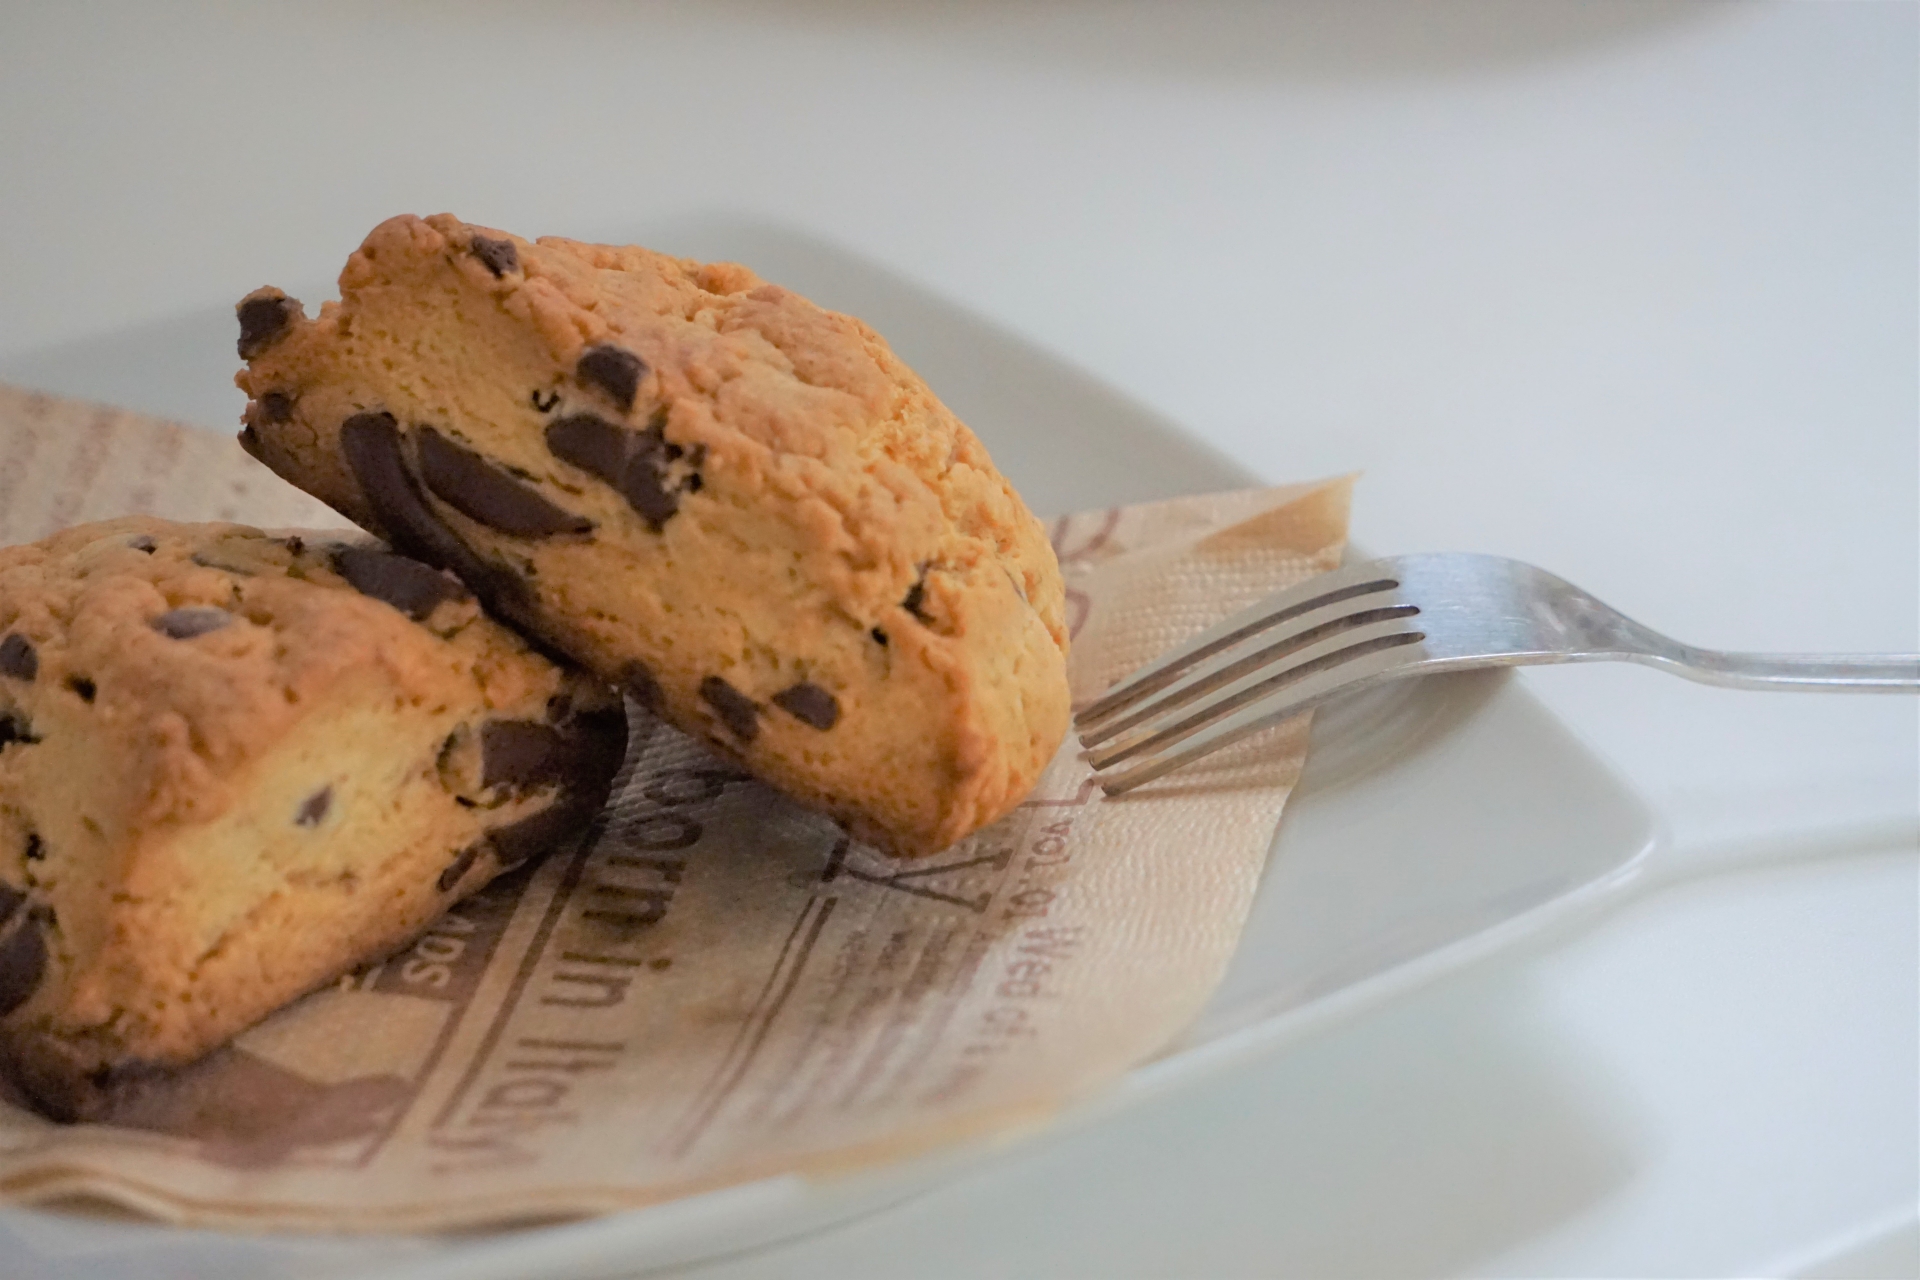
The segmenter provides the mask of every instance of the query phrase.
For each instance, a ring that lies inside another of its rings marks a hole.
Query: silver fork
[[[1608,660],[1635,661],[1706,683],[1739,688],[1894,692],[1920,690],[1920,655],[1766,655],[1723,652],[1686,645],[1650,630],[1557,576],[1527,564],[1488,555],[1441,553],[1391,557],[1333,571],[1271,596],[1126,677],[1074,717],[1082,744],[1105,793],[1117,796],[1331,698],[1395,679],[1479,667]]]

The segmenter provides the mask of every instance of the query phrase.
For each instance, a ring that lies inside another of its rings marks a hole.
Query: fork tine
[[[1194,703],[1183,703],[1145,721],[1121,739],[1086,754],[1096,771],[1106,769],[1133,757],[1165,751],[1254,705],[1263,703],[1302,680],[1326,671],[1339,679],[1350,664],[1374,654],[1399,650],[1392,662],[1397,665],[1418,656],[1420,651],[1408,649],[1426,637],[1407,622],[1402,614],[1344,630],[1340,630],[1246,674]]]
[[[1317,669],[1292,682],[1281,685],[1265,696],[1241,706],[1232,714],[1165,746],[1171,747],[1137,760],[1131,767],[1115,772],[1096,766],[1094,779],[1108,796],[1118,796],[1262,730],[1307,711],[1333,697],[1398,678],[1422,673],[1429,665],[1418,657],[1420,650],[1410,643],[1378,648]]]
[[[1211,658],[1190,664],[1180,678],[1105,719],[1097,727],[1081,730],[1082,745],[1092,749],[1149,721],[1162,719],[1250,675],[1277,671],[1283,658],[1332,638],[1377,623],[1413,616],[1421,612],[1417,606],[1399,602],[1393,594],[1377,593],[1354,597],[1336,591],[1332,602],[1291,617],[1254,638],[1216,652]]]
[[[1181,680],[1195,665],[1304,614],[1343,601],[1393,589],[1398,586],[1391,561],[1381,560],[1332,571],[1264,599],[1197,636],[1184,645],[1134,671],[1074,717],[1077,725],[1085,731]]]

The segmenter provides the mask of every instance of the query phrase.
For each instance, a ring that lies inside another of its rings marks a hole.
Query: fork
[[[1334,697],[1402,678],[1483,667],[1612,660],[1637,662],[1706,683],[1736,688],[1889,692],[1920,690],[1920,655],[1765,655],[1717,651],[1683,644],[1641,625],[1574,585],[1537,567],[1492,555],[1432,553],[1384,558],[1330,572],[1268,597],[1124,678],[1074,717],[1096,780],[1109,796],[1124,793]]]

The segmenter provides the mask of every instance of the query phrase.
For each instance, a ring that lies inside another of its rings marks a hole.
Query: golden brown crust
[[[439,215],[390,219],[375,229],[341,274],[342,297],[311,320],[275,290],[256,291],[241,306],[276,323],[237,380],[251,398],[244,441],[269,466],[353,519],[406,543],[405,520],[370,492],[343,442],[343,425],[359,415],[390,415],[394,466],[411,472],[431,523],[454,540],[439,554],[503,614],[613,680],[642,665],[668,717],[897,853],[922,853],[948,845],[1019,802],[1066,732],[1064,588],[1046,534],[975,438],[869,328],[735,267],[560,239],[531,242]],[[418,479],[448,444],[507,474],[545,506],[515,525]],[[585,418],[617,428],[625,461],[600,462],[598,437],[555,443],[555,425]],[[824,729],[790,708],[802,684],[831,699],[834,724]],[[622,482],[643,452],[654,471]]]
[[[334,533],[271,535],[239,525],[183,525],[134,517],[73,528],[37,544],[0,549],[0,1055],[46,1107],[78,1115],[92,1075],[133,1062],[174,1065],[192,1059],[297,995],[411,936],[441,911],[529,852],[527,841],[579,829],[603,801],[625,737],[623,715],[605,687],[552,663],[496,622],[450,576]]]
[[[116,728],[119,780],[130,802],[129,818],[144,825],[209,820],[231,806],[231,781],[247,763],[274,747],[344,675],[375,667],[411,702],[438,704],[469,697],[477,680],[501,706],[545,695],[556,687],[558,675],[509,632],[486,623],[472,597],[446,599],[434,611],[429,632],[389,605],[351,590],[328,561],[327,551],[345,541],[337,534],[300,537],[298,555],[283,541],[239,525],[179,526],[143,516],[68,528],[37,544],[0,548],[0,635],[18,635],[34,646],[45,697],[73,696],[74,680],[93,684],[92,715]],[[235,619],[183,644],[151,625],[170,610],[217,608]],[[152,540],[151,553],[134,544]]]

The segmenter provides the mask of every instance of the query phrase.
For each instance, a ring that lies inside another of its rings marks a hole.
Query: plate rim
[[[1187,1089],[1345,1023],[1463,969],[1598,913],[1644,879],[1653,854],[1667,838],[1663,823],[1644,797],[1521,681],[1512,692],[1569,735],[1569,744],[1593,770],[1648,817],[1648,833],[1631,855],[1610,871],[1539,904],[1289,1009],[1149,1058],[1085,1097],[1073,1099],[1034,1128],[964,1140],[895,1162],[843,1175],[780,1174],[669,1201],[565,1223],[487,1233],[422,1256],[382,1258],[343,1271],[369,1280],[433,1280],[441,1275],[483,1280],[610,1264],[628,1273],[658,1270],[790,1240],[884,1210],[983,1164],[1038,1132],[1061,1135],[1104,1122],[1151,1099]],[[929,306],[995,332],[1058,379],[1067,392],[1088,391],[1136,410],[1120,425],[1127,431],[1150,432],[1162,445],[1246,486],[1267,483],[1237,460],[1058,354],[857,250],[805,230],[762,219],[721,217],[707,220],[709,234],[774,236],[839,255],[901,293],[902,301]],[[796,1208],[821,1220],[789,1230],[777,1224],[763,1240],[738,1231],[742,1222],[767,1223]],[[365,1238],[394,1243],[446,1240],[447,1236],[395,1233]],[[240,1238],[282,1240],[290,1247],[314,1235],[292,1232]],[[60,1213],[33,1205],[0,1207],[0,1215]],[[1269,849],[1268,862],[1286,845],[1288,827],[1282,822]],[[745,1243],[702,1247],[725,1233]],[[162,333],[169,322],[163,319],[141,330]]]

